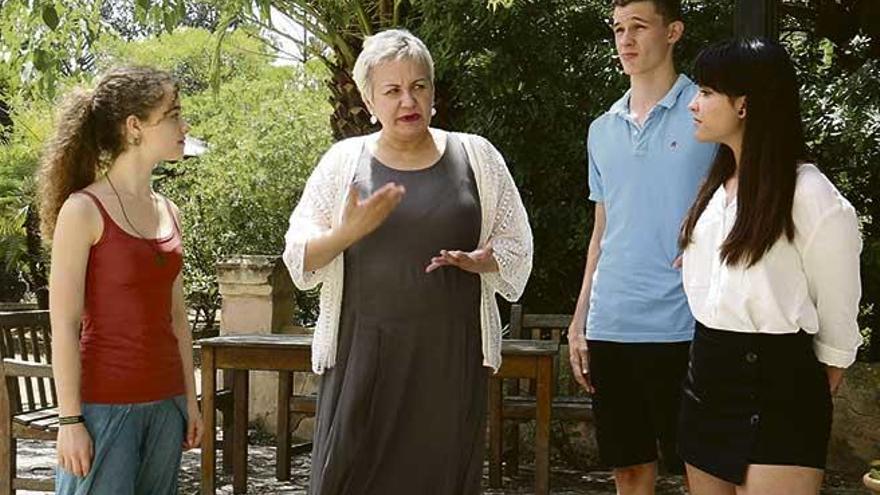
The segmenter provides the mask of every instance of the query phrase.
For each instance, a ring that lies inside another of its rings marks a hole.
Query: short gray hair
[[[403,29],[390,29],[368,37],[364,41],[363,48],[356,61],[353,70],[353,78],[364,100],[372,101],[373,94],[371,77],[373,68],[384,62],[392,60],[408,59],[422,64],[427,68],[431,85],[434,81],[434,68],[432,56],[423,42],[408,31]]]

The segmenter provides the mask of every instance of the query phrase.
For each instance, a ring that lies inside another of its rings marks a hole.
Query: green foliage
[[[0,86],[11,94],[22,92],[31,95],[54,96],[58,79],[86,74],[93,68],[93,55],[90,48],[103,30],[100,13],[100,3],[89,0],[67,0],[63,1],[36,0],[29,2],[4,1],[0,13],[0,78]]]
[[[55,97],[58,82],[72,78],[88,79],[94,74],[97,55],[100,51],[94,44],[108,36],[117,36],[127,39],[144,38],[158,31],[154,28],[160,24],[167,32],[179,24],[194,27],[217,26],[217,9],[200,0],[161,0],[162,10],[153,9],[147,0],[56,0],[0,1],[0,99],[4,93],[11,95],[23,94],[29,97]]]
[[[35,245],[39,246],[39,240],[33,237],[34,231],[28,232],[28,222],[33,220],[35,212],[34,195],[35,184],[34,175],[38,163],[40,146],[49,131],[50,104],[44,100],[36,100],[26,103],[20,102],[11,116],[15,125],[5,144],[0,147],[0,272],[5,280],[0,285],[0,300],[16,300],[24,296],[24,290],[36,291],[43,288],[45,278],[43,253]]]
[[[164,33],[140,42],[129,42],[121,38],[106,36],[96,43],[96,51],[101,54],[95,62],[99,71],[105,70],[116,64],[132,63],[147,64],[172,72],[180,83],[183,94],[195,94],[208,89],[213,70],[214,54],[207,49],[216,43],[215,34],[203,29],[182,28],[170,33]],[[240,29],[227,36],[224,50],[220,53],[218,77],[221,84],[232,79],[246,79],[259,77],[265,68],[273,59],[255,35],[248,30]]]

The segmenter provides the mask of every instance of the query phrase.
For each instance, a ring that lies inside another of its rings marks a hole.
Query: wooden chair
[[[505,380],[508,382],[502,400],[502,417],[489,422],[490,438],[502,442],[504,446],[490,445],[490,449],[494,447],[503,452],[502,458],[507,476],[517,475],[519,464],[519,435],[520,422],[535,420],[535,397],[536,389],[534,380]],[[560,346],[560,353],[554,360],[554,374],[557,378],[552,393],[553,398],[552,415],[553,420],[589,422],[592,416],[590,398],[561,367],[569,367],[568,346]],[[510,331],[507,338],[514,339],[550,340],[558,343],[567,339],[567,332],[572,316],[565,314],[524,314],[522,306],[518,304],[511,305]],[[492,435],[491,432],[503,429],[504,435]],[[498,406],[490,403],[490,408]]]
[[[54,441],[57,435],[58,423],[57,397],[51,367],[51,335],[48,311],[26,311],[0,314],[0,416],[0,495],[14,494],[18,490],[54,491],[54,478],[19,478],[16,471],[17,440],[29,439]]]

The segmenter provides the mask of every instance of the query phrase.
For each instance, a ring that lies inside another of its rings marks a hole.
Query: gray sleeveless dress
[[[466,495],[480,493],[488,371],[482,366],[479,276],[454,267],[444,267],[426,274],[425,269],[441,249],[470,251],[477,247],[480,231],[481,210],[474,177],[461,142],[450,133],[445,152],[438,162],[425,170],[398,171],[381,164],[365,148],[354,179],[362,198],[391,181],[406,186],[406,195],[382,226],[345,251],[345,276],[336,365],[324,373],[319,389],[309,494],[314,495]]]

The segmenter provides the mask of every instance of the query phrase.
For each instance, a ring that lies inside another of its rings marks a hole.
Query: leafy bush
[[[41,145],[49,132],[51,109],[50,103],[44,100],[34,100],[17,104],[11,117],[15,124],[5,143],[0,148],[0,274],[3,278],[0,282],[0,300],[15,301],[40,295],[41,302],[45,303],[46,279],[46,255],[42,249],[39,236],[34,193],[35,189],[34,173],[37,167]]]

